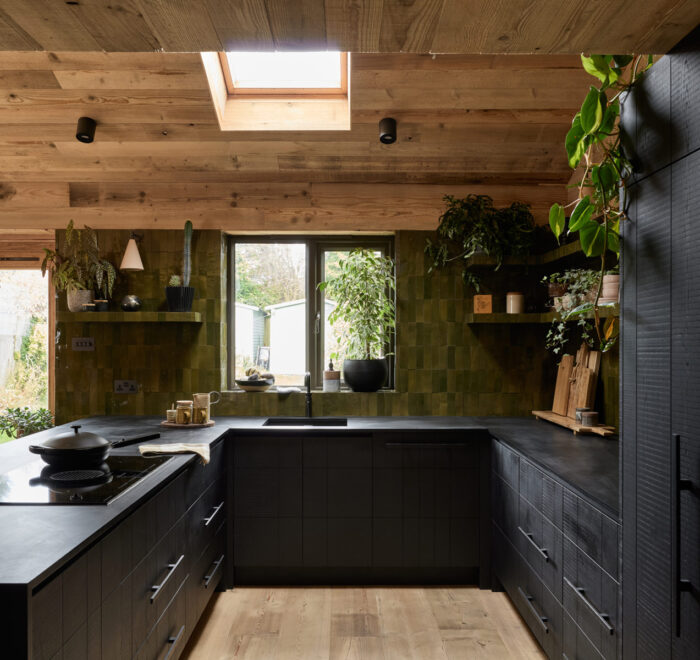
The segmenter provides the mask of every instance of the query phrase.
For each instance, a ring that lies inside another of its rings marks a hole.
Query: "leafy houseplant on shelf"
[[[169,311],[174,312],[191,312],[195,291],[194,287],[190,287],[191,263],[191,245],[193,230],[192,222],[188,220],[185,224],[184,229],[184,239],[183,272],[182,278],[178,275],[171,276],[165,289],[167,302]]]
[[[345,349],[347,356],[343,364],[344,381],[355,391],[375,392],[386,383],[388,372],[385,349],[395,328],[395,286],[394,263],[391,258],[379,256],[371,250],[358,248],[350,252],[347,258],[339,260],[339,274],[319,284],[319,288],[330,298],[336,302],[336,306],[328,317],[331,324],[341,321],[341,333],[338,339],[339,346]]]
[[[92,302],[96,291],[106,300],[111,297],[116,277],[116,269],[108,260],[101,258],[96,231],[86,225],[84,229],[75,229],[72,219],[65,230],[65,246],[63,251],[45,249],[45,256],[41,266],[42,274],[51,273],[51,280],[57,291],[67,291],[67,308],[72,312],[83,311],[83,305]]]
[[[617,318],[611,316],[602,327],[600,315],[600,306],[615,304],[611,302],[601,303],[603,278],[609,268],[608,253],[612,252],[619,259],[620,223],[626,219],[624,192],[626,183],[633,169],[622,148],[619,121],[621,99],[653,63],[653,56],[633,55],[581,55],[583,69],[598,80],[598,86],[592,85],[564,141],[570,168],[583,171],[576,189],[578,193],[568,221],[568,234],[578,234],[583,252],[589,257],[600,257],[601,262],[595,298],[582,304],[569,312],[569,318],[593,313],[595,334],[600,350],[604,352],[613,347],[619,333]],[[549,222],[553,232],[558,239],[566,229],[566,210],[561,204],[554,204],[550,210]]]
[[[464,282],[479,291],[479,277],[468,269],[468,260],[479,253],[495,258],[497,271],[506,256],[529,254],[534,242],[534,220],[528,205],[521,202],[515,202],[503,209],[494,207],[492,198],[486,195],[469,194],[466,198],[460,199],[450,196],[445,196],[446,209],[439,219],[436,241],[426,240],[425,252],[431,262],[428,272],[446,267],[453,262],[463,261],[462,277]]]

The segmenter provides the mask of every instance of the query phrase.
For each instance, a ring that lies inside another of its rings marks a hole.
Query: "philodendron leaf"
[[[555,202],[550,208],[549,220],[550,227],[558,242],[565,225],[565,214],[563,206]]]
[[[580,121],[583,131],[587,136],[593,133],[601,126],[603,115],[603,108],[601,102],[601,92],[596,88],[591,86],[590,90],[585,99],[581,108],[580,117]]]
[[[600,80],[602,83],[607,84],[609,80],[611,71],[605,57],[601,55],[593,55],[589,57],[582,54],[581,56],[581,60],[583,67],[586,72]]]
[[[585,254],[589,257],[601,256],[605,248],[604,231],[604,227],[596,221],[590,220],[579,230],[579,234],[582,248]]]
[[[569,165],[573,170],[577,167],[585,151],[586,146],[585,141],[585,133],[582,127],[580,113],[576,113],[572,125],[566,136],[565,144]]]
[[[587,195],[580,200],[571,215],[569,223],[569,232],[579,231],[583,227],[590,221],[594,210],[594,205],[591,204],[590,197]]]
[[[607,237],[607,248],[619,256],[620,249],[619,236],[615,231],[610,228],[609,227]]]
[[[633,60],[633,56],[629,55],[613,55],[613,59],[617,67],[621,68],[626,66]]]

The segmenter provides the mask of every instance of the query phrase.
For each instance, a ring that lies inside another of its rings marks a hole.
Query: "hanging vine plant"
[[[567,319],[593,314],[598,346],[601,351],[608,351],[615,343],[619,333],[619,320],[612,316],[601,326],[600,309],[613,303],[599,303],[602,290],[603,276],[613,264],[607,263],[609,252],[620,258],[620,223],[626,219],[625,196],[626,183],[633,169],[622,148],[619,124],[621,99],[653,63],[653,57],[642,55],[581,55],[583,69],[599,81],[599,86],[592,85],[564,140],[569,164],[572,169],[582,168],[583,173],[579,182],[574,184],[578,192],[576,200],[565,207],[559,204],[552,205],[549,216],[550,227],[558,240],[566,228],[566,209],[573,206],[568,223],[568,234],[578,234],[583,253],[589,257],[600,257],[601,263],[595,299],[578,306],[567,314]]]

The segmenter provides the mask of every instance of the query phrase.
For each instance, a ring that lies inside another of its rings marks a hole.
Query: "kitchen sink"
[[[273,417],[266,420],[262,426],[283,426],[287,427],[292,426],[297,427],[343,427],[347,426],[347,418],[333,417]]]

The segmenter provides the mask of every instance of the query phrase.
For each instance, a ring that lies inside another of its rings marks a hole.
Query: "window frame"
[[[271,88],[235,87],[226,51],[218,52],[219,59],[229,99],[230,98],[242,97],[272,99],[348,99],[348,52],[340,52],[340,87],[328,88]]]
[[[235,248],[236,244],[304,243],[306,252],[305,289],[307,303],[305,332],[306,350],[306,368],[311,374],[311,385],[315,390],[322,387],[322,373],[324,366],[325,325],[322,321],[325,295],[318,288],[318,283],[323,281],[323,273],[325,265],[323,256],[326,251],[345,250],[356,248],[381,249],[384,255],[394,259],[394,235],[299,235],[285,234],[281,235],[229,234],[227,238],[228,262],[227,303],[227,378],[229,391],[235,389]],[[392,353],[388,360],[389,374],[387,384],[383,389],[393,389],[395,368],[394,360],[395,332],[388,338],[384,353]],[[317,318],[321,321],[316,326]]]

